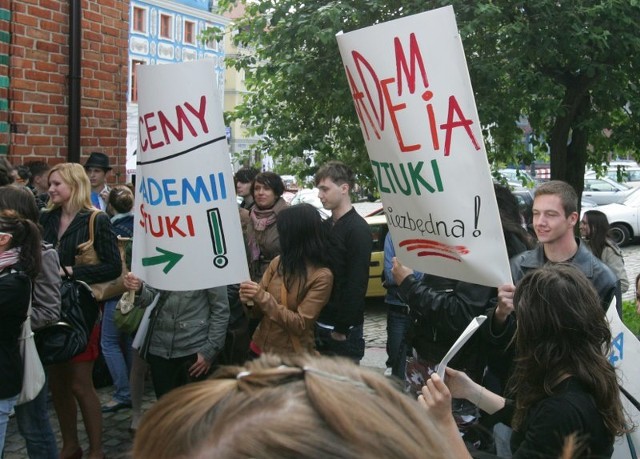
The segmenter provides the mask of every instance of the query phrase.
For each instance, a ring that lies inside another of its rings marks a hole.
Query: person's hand
[[[129,272],[124,278],[124,285],[126,289],[130,291],[134,291],[138,293],[140,292],[143,284],[142,280],[135,276],[133,273]]]
[[[99,194],[101,198],[102,198],[104,202],[108,202],[109,199],[110,189],[105,186],[101,192]]]
[[[460,398],[470,400],[477,392],[477,385],[466,373],[447,367],[445,370],[445,382],[453,398]]]
[[[197,359],[195,363],[190,367],[188,371],[190,376],[196,378],[207,374],[211,366],[211,362],[208,361],[201,353],[197,353]]]
[[[71,277],[73,274],[73,267],[69,266],[66,266],[64,270],[62,266],[61,266],[59,270],[59,273],[62,278],[66,277],[67,275]],[[66,268],[66,273],[65,271]]]
[[[413,273],[413,269],[406,267],[399,262],[395,256],[392,260],[393,266],[391,270],[396,285],[400,285],[405,278]]]
[[[515,286],[512,284],[506,284],[498,287],[498,300],[496,309],[494,317],[498,324],[503,325],[509,315],[514,311],[514,306],[513,299],[515,290]]]
[[[239,297],[241,302],[246,304],[248,303],[252,303],[254,299],[260,290],[261,289],[258,283],[251,281],[245,281],[240,284],[239,293]]]
[[[449,390],[438,374],[434,372],[421,390],[421,394],[418,398],[419,404],[428,411],[438,424],[445,423],[455,422],[452,415],[451,394]]]

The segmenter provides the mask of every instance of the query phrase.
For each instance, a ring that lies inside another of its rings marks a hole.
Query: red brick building
[[[112,181],[124,181],[124,168],[126,152],[126,103],[127,99],[129,0],[0,0],[0,154],[6,155],[11,163],[16,165],[33,160],[43,160],[51,164],[70,161],[83,163],[91,151],[100,151],[109,154],[113,168]]]

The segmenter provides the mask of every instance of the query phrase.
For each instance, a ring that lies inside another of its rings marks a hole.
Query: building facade
[[[223,35],[229,20],[223,16],[213,13],[218,5],[207,0],[178,0],[174,1],[160,0],[131,0],[129,13],[131,18],[130,22],[128,55],[129,63],[129,81],[127,99],[127,173],[132,174],[135,170],[135,152],[137,148],[138,130],[137,70],[140,65],[161,64],[192,61],[200,59],[212,59],[215,63],[215,74],[214,79],[218,90],[221,107],[224,99],[225,82],[224,47],[222,40],[211,40],[203,42],[200,35],[207,29],[216,29]]]
[[[51,164],[68,161],[84,161],[91,151],[102,151],[110,156],[116,174],[123,172],[126,141],[127,50],[129,13],[128,0],[31,0],[1,0],[0,5],[0,154],[6,155],[14,165],[34,160],[43,160]]]

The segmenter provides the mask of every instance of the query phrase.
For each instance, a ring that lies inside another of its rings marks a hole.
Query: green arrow
[[[149,266],[167,263],[167,265],[163,268],[163,272],[166,274],[179,262],[184,255],[180,254],[156,247],[156,250],[162,254],[151,257],[143,258],[142,261],[143,266]]]

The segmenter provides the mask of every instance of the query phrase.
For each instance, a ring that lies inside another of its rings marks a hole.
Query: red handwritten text
[[[377,139],[381,139],[381,132],[385,131],[385,122],[387,110],[399,148],[403,153],[422,149],[422,143],[416,141],[410,142],[406,137],[407,133],[402,131],[401,112],[407,109],[407,100],[402,97],[405,87],[411,96],[421,90],[420,97],[425,103],[426,119],[428,126],[427,132],[431,142],[431,147],[436,151],[440,150],[440,130],[445,132],[444,149],[444,156],[450,156],[453,130],[462,127],[475,150],[480,150],[480,146],[471,129],[474,121],[466,117],[454,95],[448,96],[448,107],[446,122],[438,125],[433,103],[434,92],[430,88],[424,59],[415,34],[411,33],[409,37],[408,54],[399,37],[394,37],[394,48],[396,68],[396,76],[381,79],[372,64],[358,51],[352,50],[352,56],[356,75],[347,66],[346,71],[357,113],[367,139],[374,135]]]
[[[205,119],[206,107],[206,98],[203,94],[200,99],[199,107],[195,108],[191,103],[185,102],[181,105],[175,106],[175,120],[169,119],[170,115],[162,111],[146,113],[139,117],[139,136],[142,152],[146,152],[149,149],[156,149],[172,143],[172,140],[181,141],[185,138],[185,128],[192,137],[198,137],[198,135],[210,132]]]

